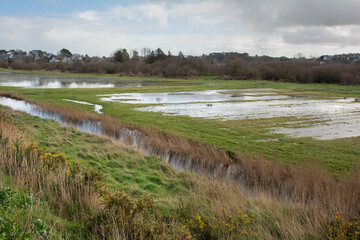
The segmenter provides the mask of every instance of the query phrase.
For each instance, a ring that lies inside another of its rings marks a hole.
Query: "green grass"
[[[360,86],[348,86],[317,84],[297,84],[277,82],[249,80],[239,81],[230,81],[220,80],[216,77],[203,77],[198,79],[182,80],[171,79],[184,83],[179,86],[153,86],[137,88],[74,89],[29,89],[1,87],[0,91],[13,92],[32,101],[45,103],[60,107],[74,107],[87,111],[93,111],[93,107],[61,100],[65,98],[89,102],[102,105],[104,113],[117,118],[123,122],[138,126],[147,126],[160,131],[216,145],[222,148],[248,156],[257,157],[263,157],[272,161],[278,161],[293,165],[313,164],[337,176],[347,175],[354,170],[359,160],[360,148],[360,137],[322,141],[309,138],[291,138],[284,135],[270,133],[267,127],[282,127],[290,118],[255,119],[249,120],[222,121],[199,118],[192,118],[184,116],[165,116],[160,113],[146,112],[140,112],[133,109],[137,106],[149,106],[141,104],[135,105],[123,103],[100,102],[98,95],[103,94],[134,92],[169,92],[214,89],[264,88],[272,88],[283,94],[298,95],[309,95],[315,98],[344,97],[360,97]],[[161,81],[170,79],[150,78],[139,78],[144,81],[151,80]],[[88,155],[86,149],[81,149],[80,153],[84,157]],[[188,85],[185,81],[196,82],[200,85]],[[276,141],[258,142],[263,139],[276,139]],[[43,139],[43,143],[51,144],[51,139]],[[104,160],[98,157],[94,157],[98,163]],[[140,177],[137,181],[141,182],[146,176]],[[94,76],[99,77],[99,75],[80,75],[84,76]],[[106,75],[106,77],[118,77],[111,75]],[[126,77],[126,79],[140,79]],[[126,174],[131,176],[130,172]]]
[[[52,211],[44,199],[38,199],[26,189],[22,189],[16,186],[16,182],[8,176],[0,173],[0,239],[39,239],[51,237],[51,238],[58,239],[66,238],[75,239],[79,238],[81,234],[78,230],[77,224],[75,222],[67,221],[52,214]]]
[[[53,153],[63,153],[73,162],[81,162],[86,166],[98,169],[106,175],[106,179],[110,187],[117,190],[124,191],[132,195],[139,195],[150,194],[155,197],[158,202],[166,204],[162,207],[167,208],[171,202],[167,198],[174,197],[179,194],[184,195],[188,194],[188,185],[191,178],[186,172],[182,173],[176,173],[164,160],[151,156],[145,156],[132,149],[126,147],[107,138],[81,132],[73,128],[65,127],[54,121],[43,119],[18,112],[12,114],[8,114],[7,118],[12,120],[23,132],[27,132],[31,137],[31,141]]]

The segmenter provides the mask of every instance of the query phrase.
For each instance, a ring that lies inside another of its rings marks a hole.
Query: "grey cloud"
[[[270,1],[264,0],[255,0],[251,1],[239,0],[223,0],[224,11],[234,20],[240,21],[254,28],[271,30],[283,27],[296,26],[331,26],[352,25],[356,25],[360,24],[359,10],[360,10],[360,0],[274,0]]]
[[[353,34],[350,36],[345,36],[342,34],[337,34],[335,30],[331,31],[329,28],[315,27],[310,27],[306,28],[302,28],[294,31],[282,33],[282,37],[285,43],[294,44],[327,44],[346,45],[350,45],[357,46],[360,41],[360,34]],[[351,32],[359,32],[359,27],[351,27]]]
[[[297,44],[318,43],[337,43],[342,41],[343,39],[339,36],[337,36],[326,29],[317,27],[313,27],[311,28],[302,28],[302,29],[290,32],[286,32],[282,34],[282,39],[283,37],[284,42],[291,44]]]
[[[360,24],[359,9],[360,11],[360,1],[354,0],[318,0],[314,1],[308,0],[302,1],[298,0],[296,1],[288,1],[286,5],[285,3],[279,14],[278,20],[285,23],[290,25],[313,26],[330,26],[351,25],[355,25]]]

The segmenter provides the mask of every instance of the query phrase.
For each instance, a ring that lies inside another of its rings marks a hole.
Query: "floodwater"
[[[62,99],[62,100],[76,103],[85,105],[89,105],[94,106],[94,111],[99,114],[103,114],[103,112],[101,111],[103,107],[100,105],[87,102],[83,101],[80,101],[68,99]]]
[[[54,88],[103,88],[126,87],[133,87],[156,86],[171,86],[192,85],[196,85],[197,83],[190,82],[186,81],[175,81],[177,82],[162,80],[153,81],[149,80],[126,80],[113,78],[89,77],[60,76],[50,75],[30,75],[16,74],[0,73],[0,86],[16,87],[29,88],[47,88],[45,89]]]
[[[173,93],[144,93],[114,94],[106,97],[102,96],[101,100],[123,102],[134,104],[158,104],[153,106],[138,108],[136,110],[148,112],[160,112],[166,115],[178,115],[202,118],[215,119],[224,121],[229,120],[256,119],[267,118],[290,117],[294,117],[302,121],[284,123],[286,127],[276,128],[272,126],[268,126],[269,132],[284,134],[297,138],[302,137],[311,137],[322,140],[360,136],[360,102],[356,102],[354,98],[342,99],[338,98],[328,99],[311,99],[307,97],[292,97],[284,95],[280,95],[275,92],[268,92],[272,89],[238,89],[234,90],[214,90]]]
[[[278,95],[272,92],[266,92],[270,89],[236,89],[234,90],[215,90],[195,91],[183,92],[161,93],[127,93],[119,94],[99,95],[101,101],[116,102],[123,102],[133,104],[165,104],[166,107],[168,104],[201,103],[223,102],[226,101],[238,101],[261,100],[284,99],[290,98],[289,96],[283,95]],[[229,92],[237,92],[233,94],[226,94]]]

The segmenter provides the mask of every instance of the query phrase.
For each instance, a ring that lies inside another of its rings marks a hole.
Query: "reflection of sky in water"
[[[89,133],[102,134],[102,129],[101,122],[95,121],[91,121],[84,119],[81,123],[64,120],[58,113],[52,113],[42,109],[34,105],[21,100],[17,100],[9,98],[4,97],[0,97],[0,103],[1,105],[10,107],[14,110],[19,111],[23,111],[34,116],[35,116],[47,119],[52,119],[64,125],[68,126],[72,126]]]
[[[194,117],[224,120],[234,120],[285,117],[295,117],[309,119],[299,122],[287,122],[293,126],[289,127],[275,128],[269,126],[270,130],[275,133],[288,134],[293,137],[312,137],[325,140],[339,138],[360,136],[360,103],[354,102],[354,99],[329,99],[313,100],[299,97],[295,98],[265,91],[266,89],[258,89],[238,90],[214,90],[173,93],[146,93],[112,94],[102,98],[103,101],[108,101],[123,102],[135,104],[159,104],[154,106],[136,108],[140,111],[157,112],[161,112],[167,115],[180,115]],[[243,100],[251,100],[247,102],[240,102]],[[228,95],[225,91],[231,91]]]
[[[72,82],[71,83],[56,81],[46,81],[42,82],[38,81],[18,81],[14,82],[0,82],[0,86],[16,87],[33,88],[108,88],[115,87],[115,85],[113,84],[108,84],[90,83],[86,83],[84,82],[80,83]]]
[[[352,112],[356,109],[360,111],[360,104],[350,104],[351,99],[323,100],[306,100],[297,98],[299,99],[288,99],[280,100],[262,101],[240,102],[232,102],[212,103],[210,107],[205,103],[181,104],[168,104],[139,108],[137,110],[146,111],[162,112],[170,114],[187,115],[193,117],[202,117],[206,118],[230,120],[243,119],[263,118],[286,117],[290,117],[294,116],[301,117],[314,115],[318,117],[324,117],[330,115],[342,114],[348,112]]]
[[[240,89],[236,90],[216,90],[194,91],[185,92],[167,93],[128,93],[120,94],[100,95],[102,101],[119,102],[124,102],[132,104],[172,104],[202,102],[208,102],[238,101],[259,100],[284,99],[290,98],[289,96],[281,95],[277,95],[272,92],[247,92]],[[261,90],[264,91],[265,89],[249,89],[246,91],[257,91]],[[226,92],[235,91],[237,92],[234,94],[226,94]]]
[[[330,139],[348,137],[360,136],[360,103],[355,103],[353,99],[343,99],[309,100],[297,98],[295,99],[289,99],[265,101],[237,102],[231,102],[213,103],[209,105],[205,103],[183,104],[168,104],[139,108],[136,110],[155,112],[162,112],[166,114],[181,115],[213,119],[229,120],[267,118],[284,117],[289,117],[310,118],[308,123],[302,121],[302,128],[280,128],[272,129],[273,132],[278,133],[289,134],[294,137],[313,137],[319,139]],[[326,121],[326,123],[311,125],[311,120],[317,120]]]
[[[64,99],[62,100],[72,102],[85,105],[89,105],[94,106],[94,111],[99,114],[103,114],[103,112],[101,111],[103,107],[100,105],[87,102],[83,101],[72,100],[68,99]]]
[[[178,81],[176,82],[168,81],[134,80],[127,80],[114,78],[88,77],[61,76],[43,75],[34,75],[12,74],[0,74],[0,86],[16,87],[33,88],[102,88],[125,87],[160,86],[178,86],[186,84],[193,85],[195,83]]]
[[[13,110],[18,111],[23,111],[29,113],[35,112],[39,110],[38,109],[36,106],[26,102],[12,99],[4,97],[0,97],[0,103],[1,105],[11,107]]]
[[[16,79],[12,81],[8,81],[0,82],[0,86],[16,87],[33,88],[108,88],[115,87],[115,84],[111,83],[102,83],[80,82],[71,82],[67,81],[53,80],[57,78],[55,77],[46,80],[42,79],[39,77],[34,77],[29,79],[21,80]],[[30,77],[26,77],[24,78],[28,78]]]

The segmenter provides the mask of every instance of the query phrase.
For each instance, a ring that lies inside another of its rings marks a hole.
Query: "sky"
[[[72,53],[87,54],[94,56],[110,56],[116,49],[123,48],[140,50],[144,47],[154,49],[160,47],[165,52],[170,51],[176,55],[180,50],[186,55],[200,55],[215,52],[246,52],[252,55],[287,56],[287,57],[302,56],[308,57],[329,54],[354,53],[360,52],[360,0],[205,0],[85,0],[0,0],[0,49],[20,49],[26,51],[39,49],[56,54],[61,48],[68,48]]]

